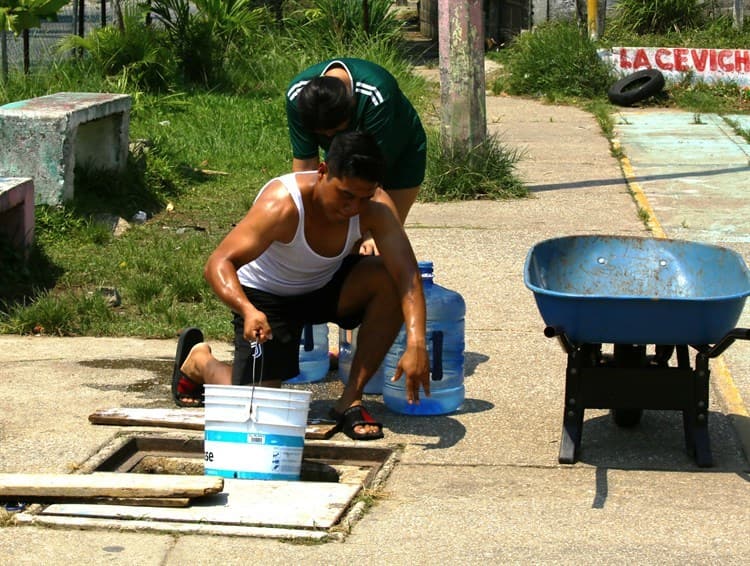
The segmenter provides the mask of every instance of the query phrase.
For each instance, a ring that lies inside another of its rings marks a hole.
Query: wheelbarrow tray
[[[524,271],[525,284],[533,292],[540,313],[546,325],[565,335],[575,344],[620,344],[703,345],[714,344],[735,327],[744,307],[746,297],[750,291],[750,276],[743,258],[735,252],[719,246],[678,240],[618,236],[567,236],[543,241],[534,245],[527,255]]]

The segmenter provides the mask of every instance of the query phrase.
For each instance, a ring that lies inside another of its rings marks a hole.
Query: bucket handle
[[[263,375],[263,353],[262,345],[259,341],[254,341],[249,344],[252,346],[252,351],[251,355],[253,359],[252,368],[252,382],[250,403],[247,407],[249,412],[249,416],[253,419],[253,422],[258,422],[254,419],[252,410],[256,383],[256,362],[260,357],[260,377],[258,381],[258,386],[261,386]],[[239,422],[245,422],[245,420]]]

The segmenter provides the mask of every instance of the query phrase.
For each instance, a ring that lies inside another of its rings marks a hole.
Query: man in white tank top
[[[204,274],[218,297],[234,311],[235,337],[235,360],[232,366],[216,360],[198,328],[184,330],[178,342],[172,388],[175,401],[179,406],[201,406],[203,384],[260,384],[265,387],[279,387],[282,381],[297,376],[299,343],[303,324],[333,322],[344,328],[359,328],[358,345],[345,389],[331,410],[340,430],[354,439],[368,440],[382,437],[382,426],[361,406],[364,387],[380,365],[404,321],[407,334],[406,347],[392,380],[405,379],[409,402],[419,403],[420,388],[429,396],[429,365],[425,339],[425,302],[416,258],[391,199],[381,187],[385,172],[384,160],[375,140],[368,134],[353,132],[336,135],[324,163],[315,171],[295,173],[270,181],[258,195],[247,215],[233,228],[208,259]],[[381,254],[377,257],[352,254],[354,243],[366,232],[371,233]],[[252,356],[262,350],[262,364]]]

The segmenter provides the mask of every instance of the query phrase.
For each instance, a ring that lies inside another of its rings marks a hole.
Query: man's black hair
[[[326,161],[329,176],[341,179],[347,177],[361,179],[383,185],[386,171],[386,165],[384,157],[376,141],[372,135],[363,132],[354,131],[339,133],[335,135],[326,156]]]
[[[309,131],[315,132],[337,128],[345,121],[350,120],[354,109],[355,99],[349,93],[344,82],[337,78],[328,76],[320,76],[312,79],[303,87],[297,98],[297,105],[301,121],[304,128]]]

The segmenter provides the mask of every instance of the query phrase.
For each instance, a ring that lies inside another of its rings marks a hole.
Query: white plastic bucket
[[[243,479],[284,480],[299,480],[311,392],[288,389],[245,386],[205,385],[205,395],[204,470],[206,475]]]

